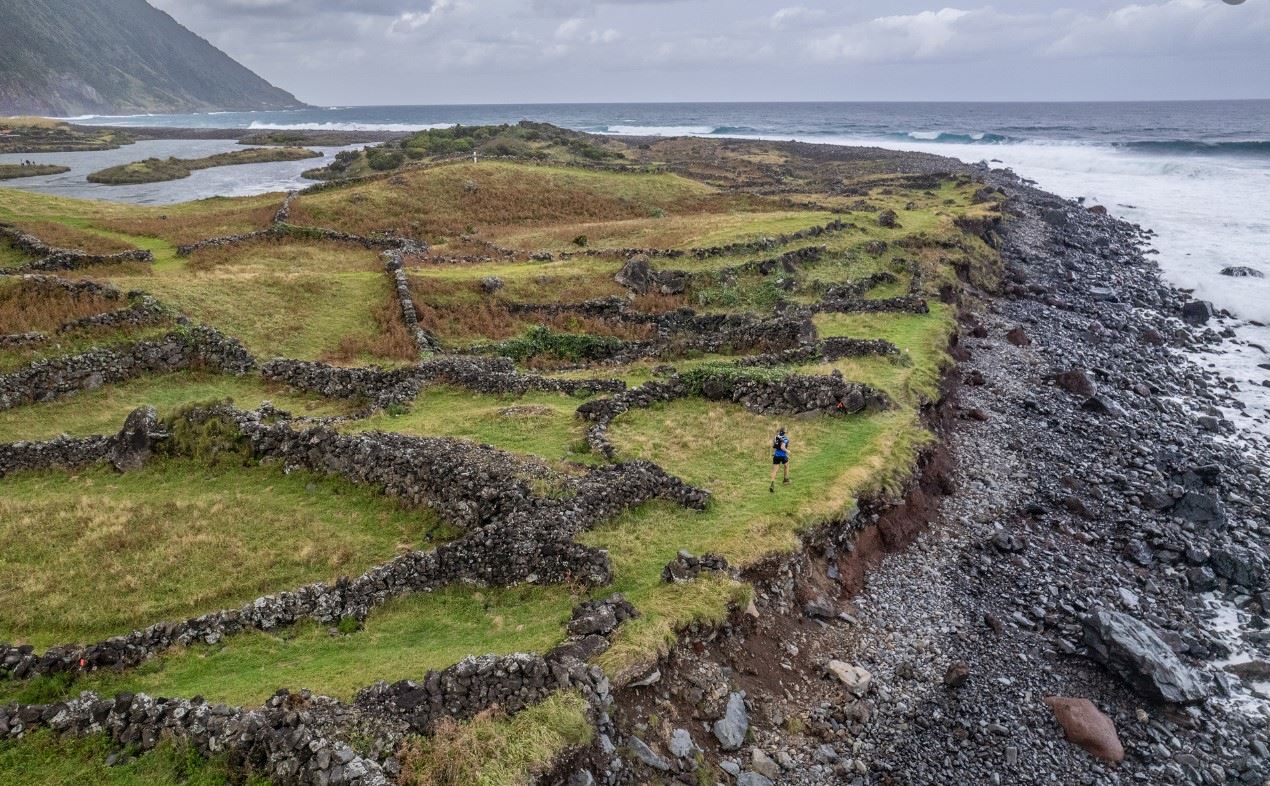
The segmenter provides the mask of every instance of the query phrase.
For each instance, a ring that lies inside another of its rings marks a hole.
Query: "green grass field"
[[[343,575],[354,575],[405,550],[422,546],[437,520],[425,512],[404,510],[371,490],[303,473],[283,473],[277,468],[211,468],[187,461],[155,460],[141,470],[121,475],[107,469],[14,475],[3,480],[5,494],[0,504],[0,563],[12,579],[0,594],[0,640],[26,642],[42,648],[59,643],[94,641],[164,620],[179,619],[249,601],[261,595]]]

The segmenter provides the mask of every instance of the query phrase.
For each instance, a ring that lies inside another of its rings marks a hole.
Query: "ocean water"
[[[1199,358],[1236,382],[1247,409],[1229,413],[1255,430],[1270,435],[1270,373],[1258,366],[1270,362],[1270,326],[1270,309],[1270,100],[1252,101],[1092,103],[732,103],[336,107],[277,112],[74,118],[80,122],[127,126],[411,130],[460,124],[511,123],[528,118],[590,132],[633,135],[684,135],[753,137],[924,151],[1007,167],[1060,195],[1102,205],[1117,216],[1156,230],[1159,261],[1167,279],[1243,319],[1233,352]],[[299,172],[313,162],[206,170],[185,181],[139,188],[135,194],[119,190],[84,189],[80,172],[7,184],[71,195],[167,202],[225,193],[241,194],[302,185]],[[1266,278],[1229,278],[1219,271],[1234,264],[1260,269]],[[109,153],[114,158],[136,158],[138,146]],[[234,146],[232,142],[168,142],[172,145]],[[73,155],[42,156],[74,165]]]

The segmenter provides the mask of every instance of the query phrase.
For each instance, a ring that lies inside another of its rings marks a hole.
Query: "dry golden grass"
[[[430,738],[413,738],[402,751],[403,773],[400,782],[405,786],[523,786],[548,769],[556,759],[568,749],[587,743],[595,733],[586,715],[586,703],[578,694],[570,692],[556,694],[510,718],[496,707],[481,713],[468,722],[458,723],[448,718],[441,719]]]
[[[349,364],[366,357],[384,360],[411,361],[418,359],[419,351],[410,332],[403,322],[399,303],[394,292],[381,300],[371,313],[377,329],[373,336],[349,335],[341,339],[337,348],[323,354],[319,360],[335,364]]]
[[[62,288],[34,281],[20,281],[5,285],[0,281],[0,334],[17,333],[32,331],[50,332],[71,320],[103,313],[119,308],[125,304],[120,300],[111,300],[92,293],[71,293]]]
[[[239,244],[201,249],[188,257],[187,266],[190,272],[235,275],[270,273],[292,274],[301,272],[318,274],[348,272],[382,272],[383,264],[377,252],[355,243],[324,241],[310,241],[284,237],[280,238],[269,237]]]
[[[239,234],[268,228],[281,203],[283,198],[275,194],[266,196],[232,200],[219,198],[172,207],[139,209],[126,216],[100,219],[94,223],[105,229],[128,234],[162,239],[174,245],[190,244],[206,238]]]
[[[132,250],[137,247],[117,238],[107,236],[67,224],[49,220],[18,220],[12,222],[23,231],[36,237],[48,245],[60,249],[76,249],[95,254],[109,254]]]

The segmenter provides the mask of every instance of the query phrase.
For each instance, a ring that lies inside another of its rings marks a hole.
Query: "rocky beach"
[[[1145,230],[1027,186],[1008,172],[982,172],[985,181],[1008,194],[998,241],[1007,274],[1002,293],[971,293],[963,308],[946,398],[929,411],[944,440],[903,503],[860,512],[857,526],[811,535],[808,558],[762,574],[754,605],[724,630],[688,639],[645,686],[618,692],[618,725],[633,738],[635,778],[691,783],[702,750],[743,784],[1238,784],[1270,784],[1270,587],[1266,579],[1270,510],[1266,440],[1222,415],[1233,408],[1226,381],[1191,359],[1221,351],[1228,323],[1208,306],[1162,283]],[[583,773],[568,783],[591,783]]]

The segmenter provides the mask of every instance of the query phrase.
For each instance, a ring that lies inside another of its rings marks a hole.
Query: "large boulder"
[[[1264,580],[1264,569],[1258,557],[1249,549],[1237,546],[1214,549],[1210,559],[1210,564],[1214,572],[1234,584],[1246,589],[1256,591],[1260,589]]]
[[[1059,387],[1070,393],[1088,398],[1094,397],[1097,393],[1097,388],[1095,384],[1083,369],[1076,368],[1057,374],[1055,381]]]
[[[1212,304],[1206,301],[1196,301],[1187,302],[1182,309],[1182,316],[1183,320],[1192,325],[1202,325],[1207,323],[1215,314]]]
[[[870,672],[862,667],[850,664],[837,660],[830,660],[826,667],[827,671],[839,680],[854,696],[861,697],[867,695],[872,684],[872,676]]]
[[[745,707],[743,695],[735,692],[729,696],[724,716],[715,722],[712,729],[722,749],[726,751],[732,751],[741,748],[745,741],[748,730],[748,715]]]
[[[1198,673],[1184,665],[1149,625],[1125,613],[1099,609],[1083,619],[1084,638],[1092,656],[1144,695],[1166,702],[1184,704],[1200,702],[1209,695],[1209,687]]]
[[[1221,269],[1220,274],[1224,276],[1240,278],[1246,277],[1253,278],[1264,278],[1265,274],[1261,271],[1257,269],[1245,266],[1229,266]]]
[[[632,754],[642,763],[651,768],[665,772],[672,768],[671,762],[653,750],[650,746],[637,736],[629,737],[628,746]]]
[[[1109,762],[1117,763],[1125,759],[1125,751],[1119,739],[1113,721],[1103,713],[1088,699],[1050,696],[1043,700],[1052,709],[1068,740],[1095,756]]]
[[[648,292],[654,281],[654,274],[648,256],[638,255],[630,258],[614,277],[615,281],[620,285],[638,294],[644,294]]]
[[[1223,505],[1215,496],[1195,491],[1187,491],[1173,504],[1170,513],[1175,516],[1211,529],[1224,529],[1227,524],[1227,516]]]
[[[150,459],[155,441],[165,435],[158,421],[156,410],[150,406],[144,406],[132,411],[126,419],[123,427],[114,440],[108,458],[117,471],[126,472],[141,468]]]

